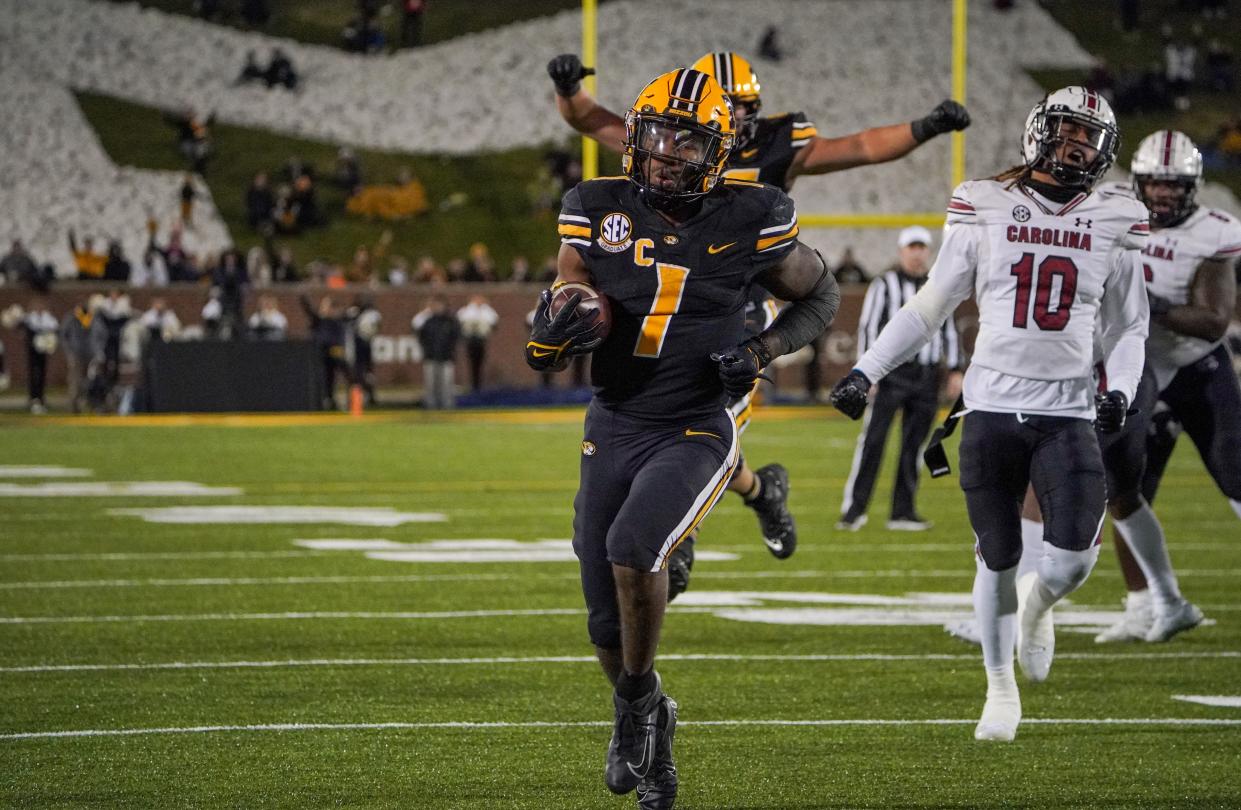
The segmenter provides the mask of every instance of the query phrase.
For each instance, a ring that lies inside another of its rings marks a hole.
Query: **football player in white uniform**
[[[1150,212],[1152,235],[1140,258],[1150,299],[1151,321],[1146,357],[1169,415],[1190,435],[1214,480],[1241,518],[1241,393],[1223,340],[1236,303],[1235,259],[1241,255],[1241,222],[1223,211],[1198,206],[1194,200],[1202,182],[1202,156],[1190,138],[1179,132],[1163,129],[1141,141],[1130,164],[1134,191]],[[1196,626],[1204,619],[1201,610],[1181,597],[1158,523],[1140,512],[1126,522],[1118,521],[1117,549],[1128,588],[1123,619],[1096,638],[1101,642],[1140,639],[1157,643]],[[1143,486],[1145,499],[1153,499],[1163,468],[1162,459],[1155,460]]]
[[[1119,138],[1114,116],[1104,98],[1083,87],[1067,87],[1049,94],[1030,111],[1022,138],[1023,163],[992,179],[963,182],[952,194],[943,245],[928,281],[832,392],[833,404],[853,419],[862,415],[870,386],[919,349],[963,299],[976,295],[980,326],[973,362],[965,376],[963,394],[967,410],[960,447],[961,482],[976,543],[975,610],[980,626],[988,686],[986,702],[974,736],[980,740],[1013,740],[1022,713],[1012,662],[1015,639],[1022,671],[1034,682],[1047,678],[1054,649],[1051,605],[1083,584],[1097,559],[1106,498],[1102,452],[1093,431],[1119,432],[1141,377],[1149,314],[1141,277],[1131,254],[1144,246],[1150,231],[1145,207],[1130,197],[1091,191],[1115,159]],[[1020,504],[1031,483],[1045,519],[1043,552],[1037,570],[1017,581],[1016,570],[1022,551]],[[1092,373],[1096,315],[1103,327],[1108,391],[1098,397]]]

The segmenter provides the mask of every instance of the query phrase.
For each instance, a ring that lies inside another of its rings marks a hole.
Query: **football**
[[[592,286],[582,282],[571,282],[559,286],[554,290],[548,312],[548,318],[554,318],[574,295],[580,295],[581,299],[577,305],[578,315],[585,315],[593,310],[598,310],[597,333],[601,338],[606,338],[610,331],[612,323],[612,315],[609,300]]]

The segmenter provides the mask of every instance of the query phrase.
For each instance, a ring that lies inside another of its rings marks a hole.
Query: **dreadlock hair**
[[[1032,171],[1031,167],[1024,164],[1020,164],[1012,167],[991,178],[994,181],[1006,183],[1005,189],[1011,189],[1016,186],[1023,183],[1030,178]]]

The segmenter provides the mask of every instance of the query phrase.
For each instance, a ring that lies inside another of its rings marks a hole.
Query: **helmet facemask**
[[[632,180],[641,190],[648,204],[658,210],[670,210],[701,198],[713,188],[718,178],[722,159],[721,152],[731,146],[731,137],[690,120],[658,114],[636,113],[631,112],[627,118],[628,149],[626,170]]]
[[[1195,199],[1200,183],[1197,177],[1145,175],[1134,175],[1133,182],[1136,196],[1148,209],[1152,225],[1156,227],[1169,227],[1178,224],[1192,214],[1197,207]]]
[[[743,149],[748,147],[756,137],[761,106],[761,100],[757,97],[743,99],[735,95],[730,97],[733,107],[736,125],[737,149]]]
[[[1119,135],[1115,127],[1101,121],[1066,113],[1044,113],[1034,136],[1039,144],[1037,161],[1031,168],[1047,172],[1061,184],[1067,187],[1087,190],[1097,183],[1113,164],[1119,145]]]

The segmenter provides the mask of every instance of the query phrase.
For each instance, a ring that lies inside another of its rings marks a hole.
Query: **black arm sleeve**
[[[807,294],[785,306],[772,325],[758,337],[774,357],[793,352],[807,345],[825,331],[832,323],[840,305],[840,287],[816,251],[821,267],[819,278]]]

